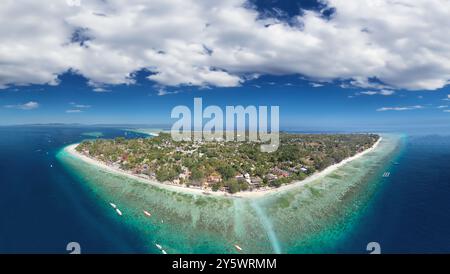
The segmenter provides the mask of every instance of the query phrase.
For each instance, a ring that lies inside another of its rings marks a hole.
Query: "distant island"
[[[295,181],[300,181],[329,167],[374,147],[381,137],[376,134],[296,134],[280,133],[280,145],[277,151],[271,153],[261,152],[259,143],[251,142],[237,142],[173,141],[169,133],[161,133],[157,136],[150,138],[127,139],[120,137],[113,139],[101,139],[85,141],[75,147],[76,152],[82,155],[116,170],[134,175],[140,178],[172,185],[200,189],[206,192],[217,191],[229,193],[236,193],[242,191],[265,190],[277,188]]]

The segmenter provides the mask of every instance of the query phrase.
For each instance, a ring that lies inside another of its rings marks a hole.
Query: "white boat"
[[[158,249],[162,250],[162,246],[158,244],[155,244]]]
[[[146,216],[151,217],[151,213],[147,212],[149,211],[144,210],[143,211]]]
[[[113,203],[108,203],[115,209],[118,207]]]
[[[120,216],[122,216],[122,212],[117,208],[116,209],[116,213]]]
[[[242,251],[242,248],[238,245],[234,245],[234,246],[238,251]]]
[[[166,254],[168,253],[164,250],[162,250],[162,254]]]

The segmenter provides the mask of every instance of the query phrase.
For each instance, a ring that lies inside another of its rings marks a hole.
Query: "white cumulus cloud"
[[[10,108],[25,110],[31,110],[35,109],[39,107],[39,103],[32,101],[22,104],[10,105],[6,105],[3,107]]]
[[[329,18],[324,18],[319,12],[307,11],[291,20],[291,24],[275,19],[263,18],[243,0],[216,1],[196,0],[133,0],[125,1],[113,0],[71,1],[54,1],[50,4],[28,0],[3,0],[0,9],[0,89],[12,85],[43,84],[58,85],[58,75],[70,70],[87,78],[96,91],[104,91],[102,85],[133,84],[135,72],[143,70],[148,73],[147,78],[162,86],[192,85],[228,87],[241,85],[249,75],[279,75],[298,74],[314,81],[347,80],[352,85],[369,88],[384,89],[388,87],[415,90],[432,90],[444,87],[450,81],[450,3],[446,0],[376,0],[322,0],[337,11]],[[368,79],[377,79],[381,83],[375,83]]]
[[[91,108],[91,105],[79,104],[78,104],[74,102],[70,102],[69,104],[75,108],[85,109],[87,108]]]
[[[403,111],[412,110],[423,109],[424,107],[420,105],[414,105],[416,106],[412,106],[396,107],[385,107],[379,108],[376,110],[380,112],[387,111]]]
[[[374,95],[378,95],[389,96],[394,94],[396,92],[393,90],[385,89],[381,89],[381,90],[374,91],[376,90],[368,91],[364,91],[357,94],[362,95],[367,95],[371,96]]]
[[[65,113],[79,113],[84,112],[82,110],[78,109],[70,109],[65,111],[67,112]]]

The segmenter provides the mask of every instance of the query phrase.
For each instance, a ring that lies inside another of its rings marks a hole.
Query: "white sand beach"
[[[231,194],[227,192],[219,191],[216,192],[212,191],[206,191],[202,189],[186,187],[185,186],[168,184],[140,177],[137,175],[108,165],[104,163],[80,153],[75,149],[79,144],[74,144],[67,146],[64,150],[75,157],[106,171],[120,175],[122,175],[135,180],[158,187],[174,191],[191,194],[200,195],[209,195],[229,197],[255,198],[303,186],[323,177],[331,173],[346,164],[357,159],[370,152],[376,149],[382,139],[381,136],[372,147],[363,151],[336,164],[332,165],[321,171],[313,174],[301,181],[295,181],[287,185],[275,188],[239,192],[235,194]]]

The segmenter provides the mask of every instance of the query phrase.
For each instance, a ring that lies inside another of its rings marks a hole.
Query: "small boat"
[[[53,168],[53,165],[51,163],[50,167]]]
[[[162,250],[162,246],[158,244],[155,244],[158,249],[161,250]]]
[[[234,245],[234,246],[238,251],[242,251],[242,248],[238,245]]]
[[[151,213],[147,212],[149,211],[143,210],[143,212],[146,216],[151,217]]]
[[[162,250],[162,254],[166,254],[168,253],[164,250]]]
[[[115,209],[118,207],[113,203],[109,203],[111,206],[112,207]]]
[[[120,216],[122,216],[122,212],[117,208],[116,209],[116,213]]]

